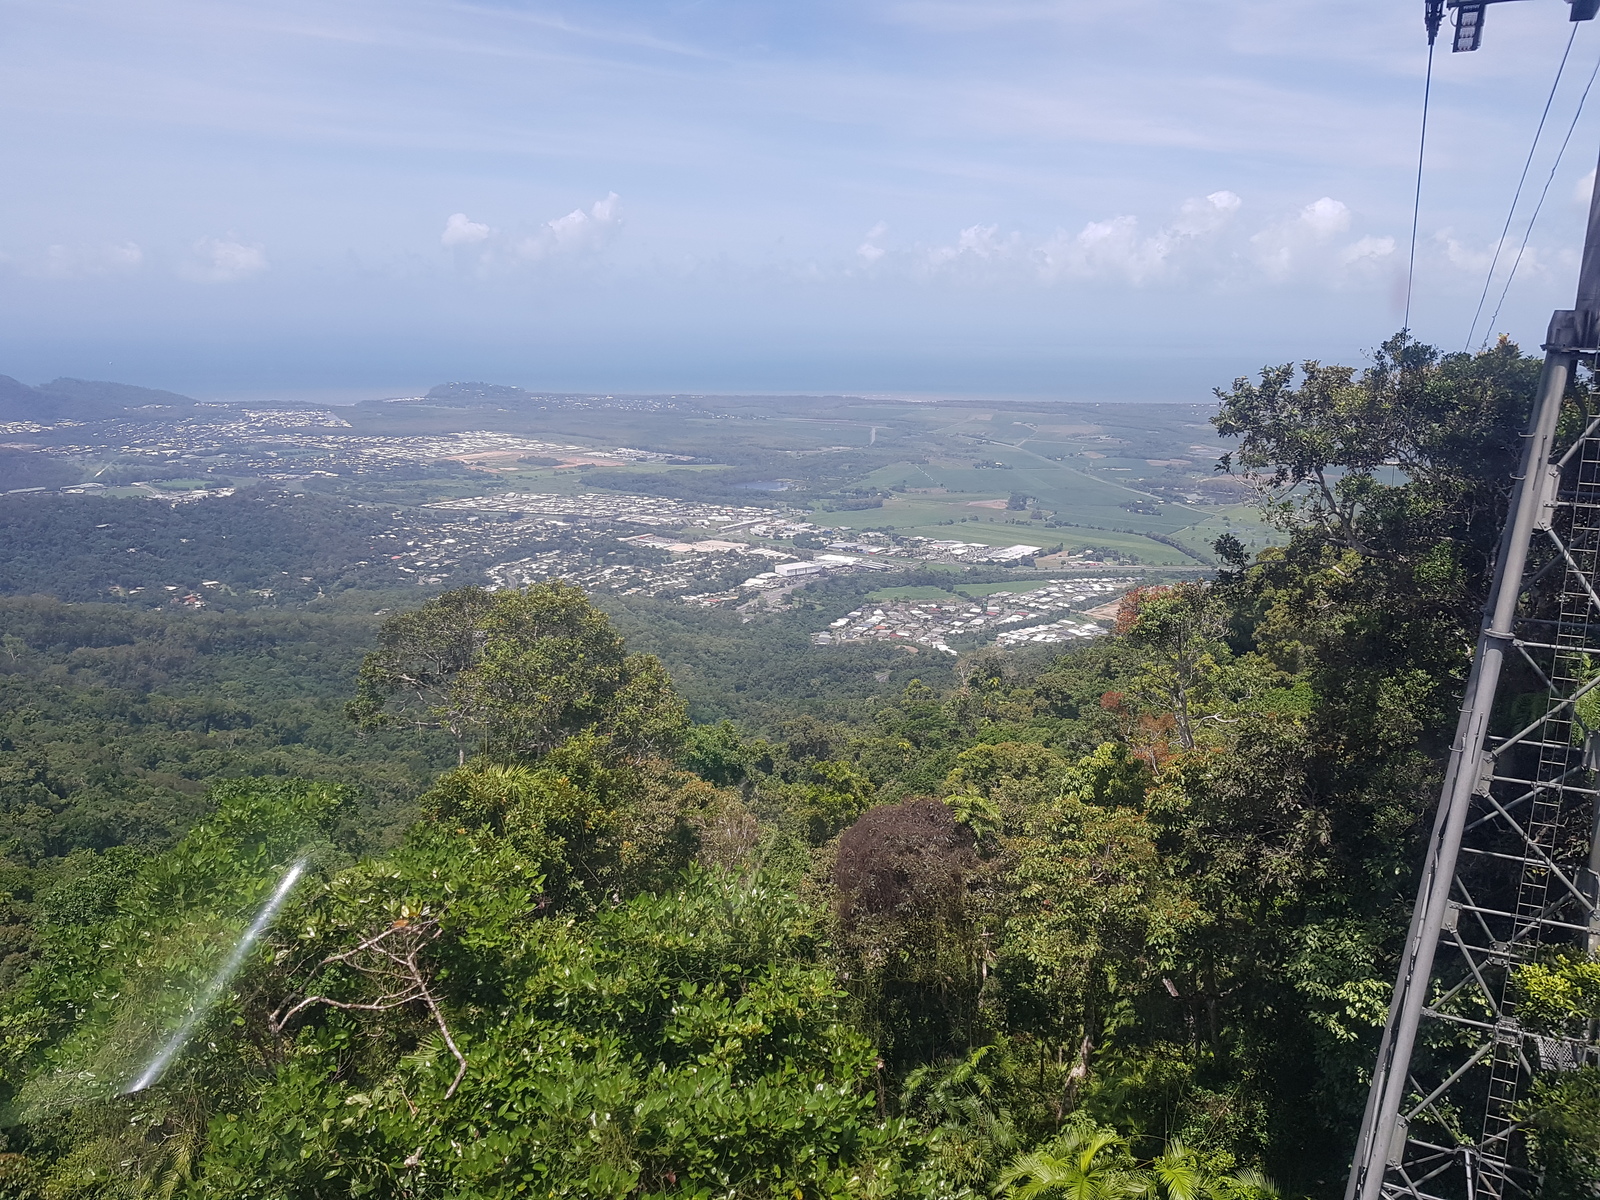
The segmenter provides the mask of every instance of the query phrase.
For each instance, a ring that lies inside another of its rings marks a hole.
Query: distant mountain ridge
[[[191,408],[198,403],[192,398],[167,391],[114,382],[60,378],[34,388],[8,376],[0,375],[0,421],[104,420],[148,406]]]
[[[450,382],[433,387],[426,395],[427,399],[434,400],[475,402],[492,401],[524,402],[535,399],[534,394],[520,387],[479,382]]]
[[[536,392],[517,386],[479,382],[457,382],[444,383],[431,388],[422,399],[431,407],[455,409],[471,409],[494,408],[515,410],[585,407],[594,407],[597,402],[605,404],[611,398],[594,394]]]
[[[453,409],[474,409],[495,408],[511,410],[594,409],[706,411],[708,403],[714,407],[728,402],[802,400],[810,405],[820,402],[859,402],[859,398],[851,396],[703,394],[697,393],[619,393],[533,391],[522,387],[476,381],[455,381],[434,386],[422,397],[411,398],[431,407]],[[390,400],[362,402],[376,404],[398,402]]]

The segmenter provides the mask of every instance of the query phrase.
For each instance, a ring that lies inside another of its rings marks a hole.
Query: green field
[[[1021,594],[1051,585],[1062,581],[1049,579],[1031,581],[1015,581],[961,585],[955,590],[960,594],[973,597],[985,597],[1002,592]]]
[[[930,585],[912,585],[885,587],[869,593],[867,599],[874,601],[898,600],[903,601],[920,601],[977,600],[999,593],[1024,594],[1062,581],[1054,579],[1036,579],[982,583],[954,584],[949,587]]]
[[[1238,505],[1218,507],[1181,502],[1149,490],[1129,474],[1118,479],[1112,468],[1057,462],[1025,448],[989,444],[982,451],[1010,469],[944,463],[892,464],[874,471],[867,480],[877,487],[903,486],[866,525],[891,528],[902,534],[1004,545],[1018,543],[1063,546],[1071,552],[1094,548],[1113,551],[1155,564],[1178,565],[1195,560],[1181,551],[1143,536],[1151,532],[1176,539],[1207,558],[1211,541],[1232,524],[1251,524],[1248,537],[1266,545],[1268,531],[1248,519],[1249,509]],[[1029,497],[1032,505],[1048,513],[1049,521],[1029,521],[1016,510],[994,508],[992,502],[1008,500],[1014,493]],[[1163,468],[1157,485],[1170,489],[1188,486],[1178,468]],[[915,492],[915,488],[943,488],[943,492]]]
[[[1173,534],[1175,538],[1205,553],[1210,553],[1211,544],[1224,533],[1232,533],[1252,556],[1266,547],[1282,541],[1282,534],[1265,523],[1253,507],[1244,504],[1215,511],[1199,522]]]
[[[1135,522],[1142,520],[1151,531],[1172,537],[1208,518],[1206,513],[1185,511],[1183,524],[1159,523],[1119,510],[1114,518],[1095,511],[1070,510],[1058,513],[1058,520],[1075,522],[1073,527],[1019,518],[1014,511],[971,507],[974,499],[1005,499],[991,490],[986,493],[976,491],[938,496],[897,495],[885,500],[882,508],[835,516],[853,518],[853,528],[888,528],[901,535],[1006,546],[1016,544],[1039,545],[1049,552],[1058,546],[1072,553],[1088,550],[1111,551],[1155,565],[1193,565],[1195,559],[1179,550],[1144,537]],[[1179,538],[1209,558],[1209,538],[1184,536]]]
[[[901,535],[1093,553],[1155,566],[1200,565],[1211,561],[1211,542],[1232,530],[1252,550],[1271,544],[1272,535],[1242,503],[1243,489],[1213,472],[1217,456],[1231,447],[1209,425],[1210,403],[1096,405],[975,401],[908,404],[844,397],[704,397],[673,397],[674,409],[504,408],[357,406],[350,417],[358,432],[427,433],[470,427],[598,448],[625,445],[698,460],[575,469],[509,463],[440,489],[441,497],[468,489],[579,492],[613,479],[626,490],[735,504],[776,504],[812,510],[817,523],[844,529],[884,529]],[[767,478],[794,480],[791,491],[761,495],[738,489],[739,482]],[[861,497],[882,500],[882,508],[849,507]],[[1014,496],[1026,498],[1027,511],[1002,507]]]
[[[873,601],[945,601],[958,598],[956,594],[946,589],[930,585],[884,587],[868,594],[867,599]]]
[[[1149,494],[1075,468],[1035,459],[1024,469],[1002,470],[896,462],[874,469],[858,479],[861,486],[885,488],[904,483],[911,487],[945,486],[943,493],[894,492],[883,499],[881,508],[817,512],[813,519],[840,529],[885,529],[903,535],[1004,546],[1022,543],[1053,550],[1110,552],[1153,565],[1193,565],[1197,559],[1144,536],[1147,531],[1172,537],[1208,559],[1212,540],[1230,529],[1253,549],[1270,543],[1270,532],[1246,505],[1231,505],[1221,508],[1154,501]],[[484,490],[512,490],[571,494],[585,491],[616,468],[558,468],[525,466],[514,471],[485,472]],[[722,465],[628,464],[628,472],[654,476],[683,470],[712,475],[729,469]],[[1017,510],[993,507],[993,502],[1006,502],[1014,491],[1024,492],[1051,516],[1046,520],[1033,520]],[[784,464],[773,469],[785,478],[794,465]],[[1154,511],[1131,511],[1125,504],[1143,505]]]

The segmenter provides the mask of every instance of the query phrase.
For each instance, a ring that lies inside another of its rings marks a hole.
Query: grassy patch
[[[1061,582],[1053,578],[982,583],[953,583],[947,587],[932,585],[906,585],[880,588],[868,594],[867,599],[874,601],[898,600],[911,601],[977,600],[1002,592],[1020,595]]]
[[[902,601],[944,601],[958,598],[956,594],[944,588],[930,585],[908,585],[882,588],[868,594],[867,599],[873,601],[897,600]]]
[[[1193,525],[1174,532],[1173,537],[1208,554],[1215,539],[1225,533],[1231,533],[1241,541],[1252,556],[1267,546],[1282,543],[1283,535],[1265,523],[1255,509],[1247,504],[1219,510]]]
[[[1007,592],[1021,594],[1061,582],[1060,580],[1036,580],[1034,581],[1001,582],[995,583],[958,585],[956,590],[960,595],[974,597],[986,597],[999,592]]]

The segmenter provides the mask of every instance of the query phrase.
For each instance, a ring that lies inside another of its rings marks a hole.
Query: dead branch
[[[467,1070],[467,1060],[453,1036],[418,956],[424,947],[439,936],[440,929],[437,917],[413,921],[397,920],[350,949],[326,956],[316,967],[317,971],[340,963],[379,983],[385,990],[376,999],[364,1002],[342,1001],[321,995],[308,995],[286,1008],[281,1007],[268,1021],[274,1033],[281,1035],[293,1017],[317,1005],[348,1011],[383,1012],[419,1001],[423,1001],[459,1067],[444,1099],[454,1096]]]

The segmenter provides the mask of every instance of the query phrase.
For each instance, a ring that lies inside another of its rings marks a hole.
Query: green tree
[[[380,647],[364,661],[350,715],[371,727],[400,721],[448,729],[457,740],[461,763],[473,738],[487,754],[508,760],[537,759],[582,730],[602,735],[610,753],[634,759],[672,754],[684,730],[686,714],[659,661],[650,655],[629,655],[606,618],[577,587],[556,581],[491,594],[475,587],[447,593],[418,610],[388,619],[380,632]]]
[[[1172,715],[1181,748],[1192,751],[1196,744],[1196,724],[1213,702],[1218,678],[1223,672],[1222,661],[1230,656],[1224,638],[1226,613],[1223,604],[1206,583],[1184,583],[1168,587],[1142,589],[1126,598],[1117,628],[1144,656],[1143,668],[1129,690],[1148,706]]]
[[[396,859],[339,876],[294,923],[281,970],[262,981],[295,1002],[281,1010],[290,1039],[282,1064],[255,1104],[215,1120],[196,1190],[220,1197],[315,1197],[333,1192],[398,1198],[423,1192],[478,1196],[628,1196],[901,1194],[907,1130],[878,1116],[871,1047],[842,1020],[841,995],[827,973],[809,962],[815,935],[795,897],[757,880],[694,874],[665,895],[639,897],[583,923],[535,920],[535,878],[516,870],[493,839],[426,838]],[[464,1072],[445,1037],[445,1029],[467,1062]]]
[[[495,601],[483,588],[469,587],[448,592],[415,610],[389,616],[379,630],[377,649],[366,656],[360,668],[356,696],[346,708],[351,718],[371,728],[400,722],[418,728],[437,728],[447,730],[458,746],[458,761],[464,762],[468,745],[482,721],[458,686],[459,677],[477,662],[486,637],[479,625]]]
[[[997,1175],[1001,1163],[1016,1150],[1020,1134],[1005,1099],[1001,1083],[987,1060],[996,1055],[996,1046],[985,1044],[958,1059],[916,1067],[906,1075],[900,1099],[901,1109],[927,1129],[930,1154],[939,1190],[979,1189]]]
[[[1074,1128],[1046,1147],[1015,1158],[1001,1174],[995,1194],[1020,1200],[1057,1196],[1078,1200],[1130,1200],[1150,1189],[1149,1176],[1126,1165],[1123,1140],[1109,1131]]]
[[[666,885],[694,859],[705,818],[726,806],[711,786],[657,763],[619,762],[596,733],[585,733],[575,736],[534,764],[475,760],[444,775],[420,801],[425,817],[444,828],[505,838],[543,877],[548,900],[563,908]]]
[[[1150,1190],[1155,1193],[1157,1200],[1202,1200],[1210,1190],[1208,1173],[1198,1155],[1184,1144],[1181,1139],[1174,1139],[1149,1163]]]
[[[1592,1196],[1600,1176],[1600,1068],[1585,1063],[1574,1070],[1540,1072],[1523,1109],[1533,1153],[1544,1174],[1542,1194],[1554,1200],[1572,1200]],[[1519,1015],[1548,1036],[1564,1039],[1552,1048],[1576,1062],[1585,1043],[1593,1044],[1596,1021],[1600,1019],[1600,962],[1586,954],[1570,951],[1546,961],[1527,964],[1514,972]]]
[[[1537,1078],[1523,1112],[1534,1156],[1544,1171],[1542,1195],[1554,1200],[1583,1200],[1594,1195],[1595,1181],[1600,1178],[1600,1068],[1588,1066],[1576,1070]]]
[[[1179,934],[1197,917],[1183,881],[1173,879],[1158,853],[1155,829],[1141,809],[1092,803],[1079,792],[1070,791],[1031,810],[1010,849],[1015,861],[1008,880],[1014,892],[1002,950],[1002,969],[1026,1003],[1016,1012],[1047,1045],[1066,1045],[1072,1057],[1057,1111],[1071,1112],[1089,1081],[1095,1055],[1121,1023],[1126,1002],[1157,979],[1171,958]]]
[[[40,962],[0,1008],[0,1070],[14,1128],[51,1195],[96,1196],[171,1194],[187,1182],[204,1147],[206,1127],[214,1113],[245,1103],[271,1057],[262,1038],[247,1033],[260,998],[246,979],[227,988],[211,1009],[200,1007],[219,966],[294,859],[309,860],[314,871],[340,858],[328,839],[352,797],[346,789],[294,780],[220,782],[210,794],[216,809],[172,849],[140,861],[134,870],[85,880],[89,887],[59,899],[41,930]],[[128,1096],[120,1093],[191,1014],[199,1019],[192,1034],[155,1085]]]
[[[680,758],[683,765],[708,781],[723,785],[737,785],[747,779],[752,763],[752,750],[740,737],[731,721],[724,720],[716,725],[694,725],[687,730]]]
[[[1230,391],[1217,390],[1223,405],[1214,423],[1223,435],[1240,437],[1240,448],[1222,458],[1224,468],[1239,467],[1263,488],[1264,511],[1281,526],[1369,558],[1400,560],[1427,553],[1441,535],[1468,542],[1475,553],[1489,552],[1497,535],[1540,362],[1503,337],[1486,353],[1443,355],[1401,333],[1384,342],[1365,371],[1311,361],[1263,369],[1258,382],[1237,379]]]
[[[492,607],[479,623],[485,639],[480,658],[465,675],[459,689],[485,729],[484,747],[492,755],[537,759],[580,730],[603,736],[613,754],[634,759],[672,754],[686,723],[685,708],[673,691],[663,666],[653,655],[627,655],[622,638],[611,629],[607,617],[588,601],[581,589],[555,581],[521,590],[496,593]]]

